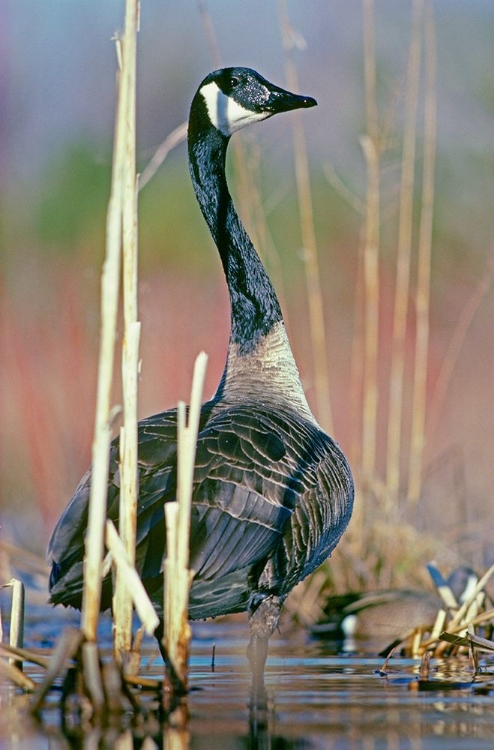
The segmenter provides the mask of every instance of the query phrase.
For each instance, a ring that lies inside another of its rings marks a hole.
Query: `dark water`
[[[303,633],[273,637],[266,672],[266,709],[255,712],[250,709],[250,678],[244,653],[248,634],[246,624],[217,622],[195,624],[190,669],[189,721],[185,732],[163,727],[152,717],[132,727],[132,713],[125,714],[119,726],[111,729],[80,732],[77,727],[69,726],[62,731],[56,693],[52,693],[40,725],[31,719],[25,708],[29,699],[5,684],[0,688],[0,748],[131,748],[210,749],[245,748],[358,750],[439,748],[465,750],[494,749],[494,659],[484,660],[482,674],[474,679],[468,658],[432,662],[429,682],[419,683],[417,661],[398,658],[390,660],[385,676],[379,671],[383,662],[381,658],[364,655],[337,655],[325,644],[312,641]],[[28,645],[51,645],[51,640],[67,619],[49,610],[49,620],[45,615],[31,618],[27,633]],[[162,677],[161,664],[151,641],[145,643],[142,675]],[[39,669],[26,666],[26,672],[38,680],[41,673]],[[215,649],[214,672],[212,662],[213,645]]]

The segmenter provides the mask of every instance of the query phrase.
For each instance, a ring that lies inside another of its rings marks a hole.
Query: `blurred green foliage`
[[[35,213],[35,231],[40,245],[46,248],[60,248],[66,253],[74,252],[88,230],[92,233],[92,227],[104,225],[110,185],[111,154],[105,163],[97,163],[94,156],[95,150],[92,144],[87,141],[70,144],[67,150],[60,153],[47,169],[43,183],[43,192]]]

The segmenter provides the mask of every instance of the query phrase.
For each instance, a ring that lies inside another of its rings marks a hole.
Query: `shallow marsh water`
[[[134,725],[132,712],[122,715],[120,723],[105,730],[81,730],[74,725],[61,726],[57,692],[52,691],[40,723],[35,722],[26,711],[29,698],[3,683],[0,690],[0,747],[7,749],[103,748],[164,747],[195,750],[251,748],[308,750],[326,748],[333,750],[430,749],[482,750],[494,748],[494,659],[482,660],[483,673],[474,680],[468,659],[432,660],[430,678],[426,684],[418,681],[418,661],[399,658],[390,659],[385,675],[379,672],[384,660],[372,654],[372,644],[359,644],[360,654],[339,654],[327,644],[311,640],[302,632],[273,636],[266,671],[266,709],[255,712],[250,708],[250,678],[244,653],[249,631],[244,621],[195,623],[190,668],[189,720],[185,733],[162,726],[151,717]],[[50,647],[65,624],[78,624],[78,616],[43,608],[27,618],[26,645]],[[147,641],[144,648],[142,675],[162,677],[162,667],[152,641]],[[27,665],[25,671],[35,679],[42,677],[39,668]],[[109,639],[109,626],[103,625],[102,640]],[[143,698],[144,705],[152,705],[150,698]],[[110,657],[109,641],[106,653]]]

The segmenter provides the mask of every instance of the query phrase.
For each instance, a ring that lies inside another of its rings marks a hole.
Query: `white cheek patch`
[[[266,112],[262,113],[258,113],[245,108],[232,98],[224,94],[219,88],[215,82],[208,83],[201,89],[201,93],[205,101],[209,117],[213,126],[222,132],[225,136],[229,136],[236,131],[254,122],[257,122],[267,118],[270,113]]]

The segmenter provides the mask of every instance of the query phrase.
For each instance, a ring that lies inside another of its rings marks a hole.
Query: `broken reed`
[[[136,403],[139,326],[137,322],[137,242],[135,151],[135,108],[136,40],[138,17],[138,0],[125,0],[125,32],[123,38],[117,41],[117,51],[120,64],[112,167],[111,190],[107,214],[105,262],[103,266],[101,288],[101,326],[95,428],[92,452],[92,468],[86,548],[82,613],[82,629],[87,640],[95,642],[101,599],[101,561],[103,557],[112,415],[111,397],[114,375],[114,365],[120,280],[121,253],[124,252],[124,309],[125,327],[123,352],[125,419],[123,431],[123,502],[128,505],[120,514],[122,535],[129,562],[133,562],[135,551],[135,503],[137,484],[137,452]],[[116,651],[130,649],[132,607],[128,593],[119,586],[117,573],[116,608],[114,614],[116,621]]]
[[[190,402],[187,419],[185,403],[179,401],[177,413],[178,439],[177,454],[177,502],[165,503],[166,536],[166,557],[164,565],[164,598],[163,609],[164,629],[163,644],[167,658],[168,681],[171,688],[177,692],[185,693],[187,688],[187,674],[191,632],[188,619],[189,592],[193,574],[189,569],[189,551],[191,507],[196,447],[207,362],[207,355],[202,351],[195,360]]]
[[[123,139],[123,148],[121,169],[122,189],[121,196],[123,275],[123,310],[124,324],[122,354],[123,424],[120,431],[120,455],[121,477],[119,516],[119,532],[130,566],[134,567],[135,559],[137,504],[138,490],[137,446],[137,408],[140,326],[138,319],[137,281],[138,276],[137,215],[136,136],[136,46],[138,26],[138,0],[127,0],[126,5],[124,34],[121,43],[121,64],[119,94],[123,100],[121,104]],[[132,645],[132,601],[126,578],[116,568],[113,603],[114,623],[114,651],[118,662],[124,654],[130,652]]]
[[[11,599],[11,607],[9,637],[9,645],[15,648],[22,649],[24,638],[24,617],[25,591],[24,584],[16,578],[12,578],[8,583],[4,584],[1,588],[6,589],[11,589],[12,594]],[[9,661],[9,666],[19,671],[22,671],[22,661],[10,658]],[[1,610],[0,613],[0,644],[3,639],[3,632]]]

